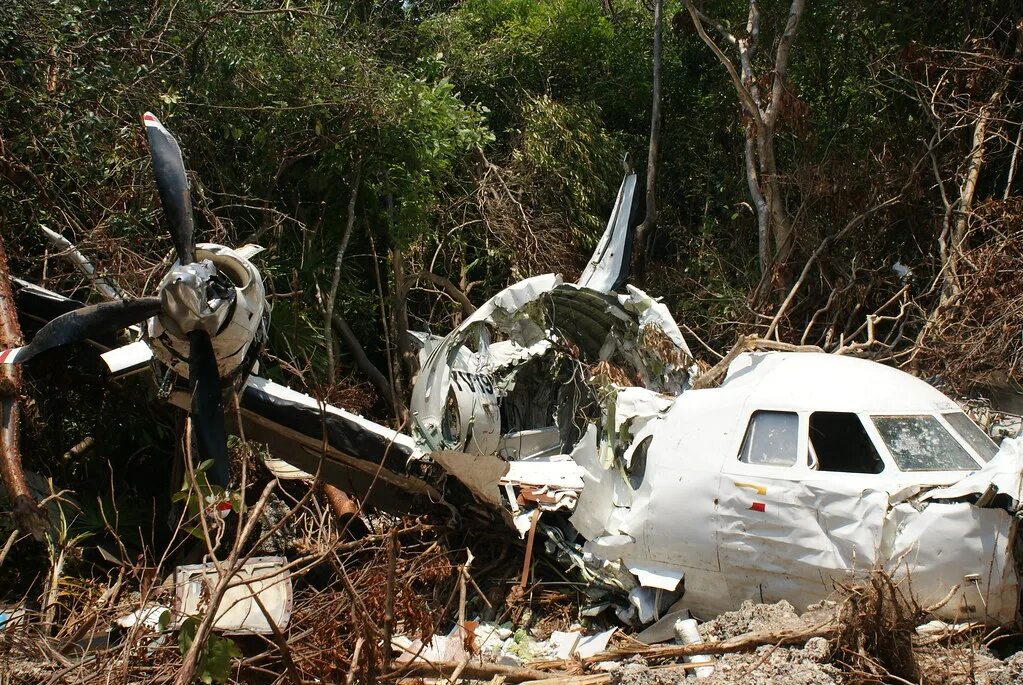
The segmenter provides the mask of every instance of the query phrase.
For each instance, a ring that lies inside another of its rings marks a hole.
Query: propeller
[[[191,395],[190,417],[200,460],[214,460],[208,475],[211,482],[226,488],[230,476],[221,380],[212,339],[223,323],[235,294],[229,283],[208,260],[197,264],[191,201],[181,150],[176,140],[152,113],[146,112],[143,117],[151,153],[154,176],[178,259],[161,285],[161,296],[121,300],[91,305],[62,315],[47,323],[26,346],[0,351],[0,364],[22,363],[47,350],[60,346],[83,341],[98,334],[125,328],[159,315],[168,332],[188,339],[188,373]]]
[[[204,331],[197,330],[190,333],[189,376],[192,386],[192,395],[190,413],[199,454],[202,459],[213,459],[213,464],[209,472],[210,481],[225,488],[229,477],[229,465],[223,401],[216,356],[209,335]]]
[[[171,237],[176,249],[179,263],[183,265],[195,262],[194,225],[190,195],[181,150],[176,140],[151,112],[146,112],[143,117],[151,153],[154,174],[164,213],[169,224]]]
[[[157,296],[137,299],[112,301],[88,306],[66,313],[52,320],[39,330],[29,345],[0,351],[0,363],[9,364],[26,362],[42,352],[64,345],[83,341],[98,333],[121,329],[141,322],[161,312],[161,301]]]

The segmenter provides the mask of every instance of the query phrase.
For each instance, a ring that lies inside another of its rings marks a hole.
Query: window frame
[[[992,460],[999,450],[999,446],[976,424],[971,417],[961,410],[956,411],[948,411],[935,414],[939,421],[944,424],[946,428],[952,435],[971,455],[980,465],[981,468]],[[964,435],[946,418],[946,414],[960,414],[966,417],[977,429],[983,433],[995,448],[995,452],[990,459],[985,459],[974,447]]]

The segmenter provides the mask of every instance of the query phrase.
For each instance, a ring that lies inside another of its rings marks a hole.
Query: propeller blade
[[[143,117],[152,158],[153,170],[163,209],[170,227],[171,236],[181,265],[195,262],[194,226],[191,200],[181,150],[176,140],[151,112],[146,112]]]
[[[222,392],[216,357],[209,335],[205,331],[197,330],[190,333],[189,376],[192,386],[192,395],[190,415],[201,461],[212,459],[213,465],[209,472],[209,482],[226,488],[229,477],[229,464]]]
[[[161,310],[161,300],[157,296],[127,300],[120,300],[96,304],[68,312],[52,320],[39,330],[31,342],[26,346],[4,350],[0,354],[0,364],[12,364],[25,362],[40,353],[59,346],[82,341],[98,333],[113,331],[139,323],[158,314]]]

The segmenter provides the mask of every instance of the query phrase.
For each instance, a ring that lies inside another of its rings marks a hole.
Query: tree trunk
[[[759,183],[759,176],[756,166],[755,142],[753,132],[747,129],[745,136],[745,166],[748,186],[756,211],[758,230],[758,251],[760,272],[762,276],[768,273],[771,263],[771,248],[770,217],[767,202],[760,190]]]
[[[10,500],[17,524],[23,530],[32,534],[34,538],[41,539],[48,525],[45,514],[38,506],[29,489],[25,478],[20,451],[20,409],[21,377],[19,365],[0,365],[0,477]],[[20,346],[23,340],[10,282],[10,274],[3,242],[0,237],[0,350]]]
[[[773,127],[765,122],[758,132],[757,141],[761,187],[770,216],[774,246],[773,266],[769,277],[778,281],[775,285],[785,288],[788,284],[787,271],[787,264],[793,245],[792,229],[784,205],[775,156]]]
[[[332,333],[334,312],[341,271],[344,255],[352,233],[355,220],[355,209],[361,177],[361,161],[357,165],[351,188],[351,192],[347,210],[346,225],[337,252],[331,284],[325,305],[325,312],[324,333],[328,364],[327,384],[333,384],[336,379],[336,369]]]
[[[400,403],[400,399],[395,396],[394,391],[387,379],[379,369],[369,358],[357,337],[343,317],[336,312],[332,315],[332,323],[342,344],[352,357],[360,371],[366,376],[382,398],[393,408],[400,407],[400,413],[404,413],[404,406]]]
[[[647,167],[646,190],[646,214],[643,222],[637,227],[634,244],[633,272],[637,281],[641,284],[645,278],[648,242],[657,221],[656,185],[661,119],[661,62],[662,40],[662,18],[663,0],[654,0],[653,69],[651,120]]]
[[[956,209],[956,219],[951,234],[947,256],[948,262],[942,296],[943,303],[953,296],[959,289],[957,278],[957,261],[966,232],[969,216],[972,210],[978,180],[985,158],[988,127],[993,114],[996,114],[1002,98],[1016,68],[1016,61],[1023,52],[1023,28],[1017,32],[1017,42],[1012,61],[1001,82],[984,105],[979,110],[975,124],[971,141],[971,148],[968,158],[967,169],[960,188],[960,194]]]
[[[388,218],[388,236],[395,296],[392,311],[394,322],[394,337],[399,359],[395,381],[397,394],[401,397],[407,396],[405,390],[410,384],[417,370],[417,358],[411,347],[410,341],[407,308],[407,291],[405,287],[406,279],[404,257],[393,230],[393,197],[389,192],[386,199]],[[402,415],[402,422],[406,417]]]
[[[749,0],[749,9],[745,35],[740,38],[730,33],[724,26],[703,14],[691,0],[686,0],[685,5],[699,36],[712,51],[725,69],[735,89],[739,102],[749,117],[744,137],[745,171],[749,190],[757,214],[758,236],[758,254],[761,272],[761,282],[757,289],[756,298],[760,302],[771,290],[786,289],[790,278],[788,264],[794,245],[794,230],[785,207],[776,161],[774,141],[776,123],[784,108],[785,81],[790,53],[804,8],[805,0],[792,0],[785,28],[776,50],[769,102],[762,103],[757,77],[753,72],[752,59],[758,47],[760,28],[760,13],[757,0]],[[739,69],[707,33],[704,22],[712,26],[738,51]]]

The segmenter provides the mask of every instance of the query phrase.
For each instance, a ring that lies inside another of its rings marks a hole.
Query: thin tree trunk
[[[767,274],[771,263],[770,241],[771,237],[768,205],[759,187],[759,177],[756,167],[754,134],[747,129],[745,145],[745,163],[747,182],[756,212],[758,228],[758,248],[760,272],[762,277]]]
[[[335,382],[336,376],[336,363],[334,353],[332,330],[332,323],[344,255],[352,233],[355,220],[355,209],[361,177],[361,170],[362,166],[360,161],[357,166],[351,188],[351,192],[347,210],[347,216],[345,228],[338,249],[330,288],[325,305],[325,318],[324,333],[328,364],[328,375],[327,382],[331,384]]]
[[[1021,139],[1023,139],[1023,123],[1021,123],[1018,130],[1016,139],[1015,139],[1013,152],[1011,158],[1005,187],[1002,199],[1005,200],[1009,197],[1014,177],[1020,149]]]
[[[634,271],[637,281],[643,282],[645,275],[647,256],[647,245],[657,220],[656,184],[661,122],[661,63],[662,41],[662,20],[663,0],[654,0],[653,69],[651,120],[647,167],[646,190],[646,214],[644,220],[637,228],[634,244]]]
[[[410,383],[417,370],[417,358],[411,347],[410,341],[407,308],[407,291],[404,286],[406,279],[404,257],[393,230],[393,197],[389,192],[386,199],[388,219],[388,236],[395,296],[392,311],[394,322],[394,341],[398,351],[399,361],[396,381],[398,396],[405,397],[406,380]],[[401,420],[405,421],[404,408]]]
[[[8,494],[17,523],[22,530],[30,532],[36,539],[42,539],[47,523],[45,515],[39,508],[28,487],[23,470],[20,449],[20,413],[21,375],[19,365],[0,365],[0,441],[0,477]],[[10,274],[2,238],[0,238],[0,350],[20,346],[23,341],[10,282]]]
[[[956,220],[952,231],[947,258],[949,267],[946,271],[942,298],[943,302],[952,297],[958,290],[957,275],[957,260],[966,231],[969,216],[972,210],[978,179],[985,157],[988,127],[993,113],[996,111],[1016,68],[1016,61],[1023,50],[1023,30],[1019,30],[1014,57],[1002,81],[979,111],[972,138],[972,143],[965,176],[960,191],[960,195],[956,210]]]
[[[756,135],[754,126],[746,126],[744,133],[744,157],[748,188],[756,211],[758,231],[758,252],[760,272],[763,279],[770,269],[771,253],[770,214],[766,199],[761,191],[756,152]],[[752,60],[759,46],[760,16],[757,0],[750,0],[745,37],[736,40],[740,58],[741,85],[749,90],[752,101],[759,106],[760,98],[759,88],[752,72]]]
[[[463,315],[467,317],[471,316],[476,310],[476,308],[464,293],[448,279],[444,277],[428,271],[421,271],[416,274],[409,276],[402,288],[406,293],[416,281],[420,279],[424,279],[444,289],[462,307]]]
[[[775,156],[773,128],[766,124],[758,131],[757,142],[761,186],[771,219],[774,247],[773,270],[772,277],[779,278],[781,287],[787,286],[787,264],[793,245],[792,229],[784,205]]]
[[[400,406],[395,402],[401,402],[395,396],[389,381],[374,363],[369,358],[357,337],[343,317],[335,312],[332,318],[332,323],[343,345],[352,356],[357,367],[369,380],[383,399],[392,407]]]
[[[718,23],[702,14],[690,0],[686,0],[685,5],[698,34],[724,67],[735,89],[739,102],[750,118],[745,135],[745,168],[750,194],[757,212],[758,230],[758,250],[762,279],[755,298],[759,300],[774,287],[786,290],[789,278],[787,264],[794,245],[793,227],[786,211],[776,161],[774,141],[775,125],[784,107],[785,80],[790,53],[804,8],[805,0],[792,0],[784,32],[777,47],[769,102],[765,106],[761,101],[757,79],[752,68],[752,57],[758,46],[760,27],[760,14],[757,0],[750,0],[746,35],[739,39]],[[715,27],[729,43],[738,48],[739,70],[713,39],[706,32],[704,21]]]
[[[770,211],[775,241],[774,267],[772,277],[777,280],[783,292],[789,288],[791,276],[788,263],[794,244],[794,231],[785,208],[778,175],[774,143],[775,126],[784,107],[784,94],[791,48],[796,36],[801,16],[804,10],[805,0],[792,0],[785,28],[776,50],[770,101],[758,131],[761,179]]]

